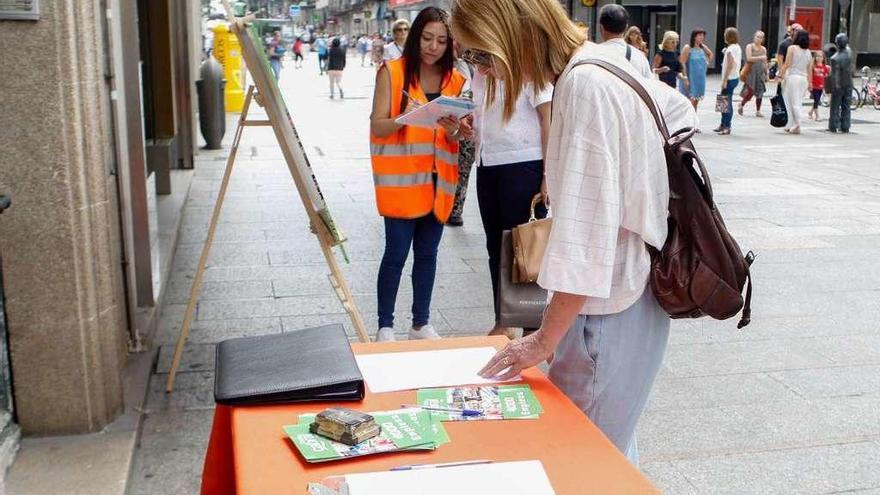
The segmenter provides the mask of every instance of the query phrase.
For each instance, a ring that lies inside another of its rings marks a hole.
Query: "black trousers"
[[[543,161],[537,160],[503,165],[487,166],[480,165],[477,169],[477,190],[479,207],[486,238],[486,245],[489,257],[489,266],[491,275],[496,324],[499,319],[498,290],[502,232],[529,221],[531,199],[540,192],[540,188],[543,178]],[[545,218],[548,212],[542,203],[536,209],[536,217]]]

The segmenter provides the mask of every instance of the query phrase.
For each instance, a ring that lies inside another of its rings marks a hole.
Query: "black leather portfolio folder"
[[[364,398],[364,381],[356,362],[342,324],[334,324],[279,334],[231,339],[217,345],[214,395],[216,403],[234,405],[290,402],[360,400]]]

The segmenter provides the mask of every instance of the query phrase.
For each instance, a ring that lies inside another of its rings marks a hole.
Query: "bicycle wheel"
[[[857,89],[853,88],[852,91],[852,99],[850,105],[851,110],[856,110],[862,106],[863,102],[861,94]]]

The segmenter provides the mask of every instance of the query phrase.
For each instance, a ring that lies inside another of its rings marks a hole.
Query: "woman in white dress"
[[[793,134],[800,134],[801,114],[802,114],[801,105],[804,95],[808,88],[808,74],[812,74],[813,68],[813,58],[809,46],[809,33],[804,30],[797,30],[793,37],[793,43],[788,49],[785,57],[785,61],[779,76],[782,81],[783,87],[782,93],[788,115],[788,122],[785,128],[786,132]]]

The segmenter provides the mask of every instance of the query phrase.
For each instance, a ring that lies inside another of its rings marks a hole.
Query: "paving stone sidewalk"
[[[675,321],[665,363],[638,431],[643,471],[665,493],[771,494],[880,493],[880,268],[880,112],[866,107],[855,112],[852,135],[831,135],[821,132],[822,123],[806,125],[802,136],[789,136],[753,115],[753,108],[734,119],[732,136],[716,136],[709,130],[717,125],[710,94],[700,110],[703,131],[695,140],[712,176],[715,198],[729,226],[744,248],[757,252],[752,325],[739,332],[732,321]],[[152,340],[161,353],[150,388],[143,431],[129,485],[131,494],[197,493],[212,413],[213,353],[216,342],[233,337],[284,332],[330,322],[343,322],[354,337],[349,321],[326,279],[326,267],[271,131],[251,127],[245,132],[175,393],[165,395],[164,382],[229,148],[199,154],[157,335]],[[352,262],[343,268],[367,324],[373,328],[376,312],[375,278],[384,243],[382,221],[375,211],[367,142],[374,71],[352,56],[345,74],[346,100],[329,100],[326,78],[319,76],[314,56],[300,69],[284,68],[281,85],[333,215],[350,239],[346,247]],[[483,236],[472,182],[462,228],[446,228],[442,244],[431,321],[443,336],[480,335],[492,325],[491,292]],[[405,276],[397,307],[396,333],[405,335],[412,287]],[[226,141],[234,132],[235,116],[231,116]],[[710,77],[709,90],[721,84]]]

